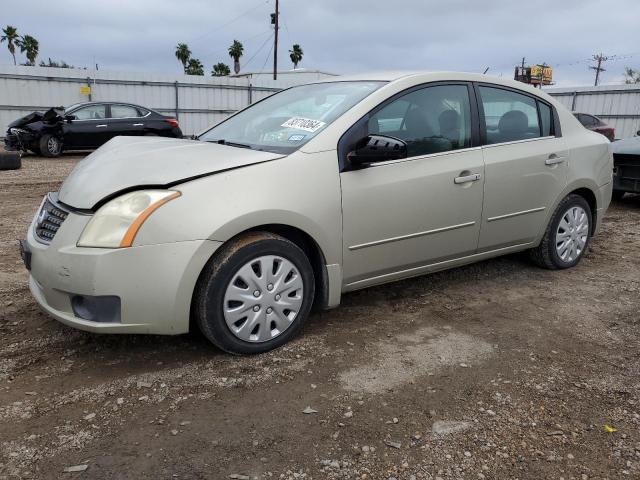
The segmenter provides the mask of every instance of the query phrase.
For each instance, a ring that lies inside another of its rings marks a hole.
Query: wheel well
[[[580,196],[584,198],[587,202],[591,210],[592,216],[592,225],[595,227],[597,219],[597,202],[595,194],[591,190],[587,188],[579,188],[569,193],[571,194],[575,194]],[[592,229],[592,235],[593,233],[593,227]]]
[[[316,287],[314,302],[314,309],[322,309],[327,308],[329,292],[328,277],[325,258],[319,246],[313,238],[305,232],[295,227],[282,224],[269,224],[254,227],[239,234],[235,237],[251,232],[260,231],[273,233],[282,236],[297,245],[307,256],[312,266]]]

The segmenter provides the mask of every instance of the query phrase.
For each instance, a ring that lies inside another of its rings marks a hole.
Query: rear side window
[[[553,135],[552,124],[552,111],[550,106],[541,102],[538,102],[538,106],[540,111],[541,129],[541,135],[544,137]]]
[[[539,122],[536,100],[528,96],[504,89],[481,86],[479,88],[485,118],[487,143],[491,144],[536,138],[540,137],[541,128]]]
[[[111,105],[111,118],[134,118],[140,116],[138,109],[132,106],[124,105]]]

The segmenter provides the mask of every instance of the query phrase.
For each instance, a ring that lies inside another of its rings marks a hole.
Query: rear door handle
[[[545,161],[545,165],[550,166],[562,163],[565,161],[565,158],[552,153],[548,157]]]
[[[473,173],[475,174],[471,174],[463,176],[459,176],[454,178],[454,183],[457,184],[463,184],[480,180],[481,176],[479,173]]]
[[[100,124],[95,126],[97,127],[95,128],[105,128],[108,126],[105,124]]]
[[[136,127],[140,126],[144,126],[144,124],[142,123],[134,123],[133,126]]]

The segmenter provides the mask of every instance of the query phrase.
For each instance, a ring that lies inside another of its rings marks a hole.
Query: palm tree
[[[219,62],[213,66],[213,69],[211,73],[212,76],[228,76],[230,73],[230,67],[224,63],[223,62]]]
[[[636,84],[640,83],[640,70],[634,70],[634,69],[630,67],[626,67],[625,70],[625,83],[628,84]]]
[[[28,65],[34,66],[39,50],[39,44],[38,40],[33,37],[29,35],[25,35],[16,41],[16,45],[20,47],[21,53],[25,53],[28,61]]]
[[[289,51],[291,60],[294,65],[294,71],[297,67],[298,63],[302,61],[302,58],[304,53],[302,49],[299,44],[294,44],[291,51],[290,49]]]
[[[190,50],[186,43],[179,43],[176,48],[175,55],[177,59],[183,64],[183,69],[186,73],[188,63],[192,52]]]
[[[240,58],[243,54],[244,49],[242,43],[236,40],[234,40],[233,44],[229,47],[228,52],[229,52],[229,56],[233,58],[234,62],[234,71],[237,75],[240,71]]]
[[[200,60],[194,58],[190,58],[186,67],[185,72],[187,75],[193,75],[204,76],[204,67]]]
[[[16,27],[7,25],[2,31],[3,34],[0,38],[0,43],[7,41],[7,47],[13,57],[14,65],[16,65],[15,50],[16,42],[19,38]]]

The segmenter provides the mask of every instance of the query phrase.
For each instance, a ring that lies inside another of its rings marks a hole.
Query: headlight
[[[108,202],[99,209],[86,226],[80,237],[77,245],[81,247],[97,247],[108,248],[131,247],[138,231],[146,219],[157,209],[167,202],[180,196],[181,192],[168,190],[142,190],[129,193],[116,198]]]

